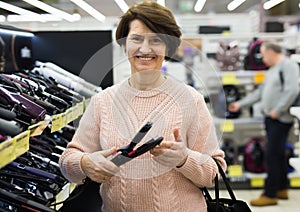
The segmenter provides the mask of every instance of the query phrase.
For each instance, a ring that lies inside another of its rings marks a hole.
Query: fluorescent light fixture
[[[194,11],[196,12],[200,12],[203,8],[206,2],[206,0],[197,0],[197,1],[194,7]]]
[[[37,16],[37,17],[41,14],[35,13],[34,12],[18,7],[11,4],[6,3],[2,1],[0,1],[0,8],[4,9],[5,10],[10,11],[17,14],[24,15],[30,15]]]
[[[47,4],[37,0],[22,0],[34,6],[51,14],[66,20],[70,22],[78,21],[72,16],[72,15],[61,10],[55,8]]]
[[[6,19],[5,16],[1,15],[0,16],[0,22],[5,22]]]
[[[10,22],[32,22],[39,21],[41,20],[36,20],[38,19],[34,16],[26,15],[8,15],[7,17],[7,21]],[[62,18],[49,14],[42,14],[40,15],[43,21],[62,21]]]
[[[104,22],[105,18],[105,16],[90,5],[84,1],[82,0],[70,0],[74,3],[80,7],[96,19],[102,22]]]
[[[157,3],[163,6],[165,6],[165,0],[157,0]]]
[[[28,37],[33,37],[34,35],[33,33],[27,32],[18,31],[14,30],[2,29],[0,27],[0,31],[1,33],[10,34],[10,35],[12,34]]]
[[[115,0],[116,4],[119,6],[123,13],[126,13],[129,8],[129,7],[125,1],[123,0]]]
[[[232,11],[236,9],[238,7],[247,0],[234,0],[232,1],[227,5],[227,9],[230,11]]]
[[[283,2],[284,1],[286,0],[270,0],[268,1],[263,4],[263,8],[266,10],[268,10],[273,7]]]

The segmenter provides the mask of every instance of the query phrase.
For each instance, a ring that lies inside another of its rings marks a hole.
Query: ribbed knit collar
[[[173,80],[167,77],[165,81],[159,86],[153,89],[149,90],[139,90],[130,86],[128,82],[128,80],[124,80],[120,87],[124,87],[130,94],[131,95],[139,97],[151,97],[157,95],[161,93],[171,86],[173,84],[172,82]]]

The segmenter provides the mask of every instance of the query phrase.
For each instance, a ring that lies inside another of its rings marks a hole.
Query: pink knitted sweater
[[[213,181],[218,169],[212,157],[217,158],[225,169],[224,153],[220,150],[212,118],[205,104],[203,96],[194,89],[169,78],[160,86],[150,91],[142,91],[131,88],[126,80],[107,89],[92,97],[91,101],[80,121],[79,126],[67,149],[60,158],[60,166],[63,174],[72,182],[81,183],[85,176],[80,166],[80,161],[84,152],[93,152],[110,148],[114,146],[119,147],[127,145],[142,125],[148,121],[153,122],[153,126],[141,143],[145,142],[156,135],[163,136],[165,140],[174,140],[172,132],[175,127],[179,128],[181,136],[189,149],[189,153],[186,163],[180,168],[162,166],[153,159],[149,152],[121,166],[121,171],[107,183],[103,183],[100,188],[100,193],[103,200],[102,211],[107,212],[159,212],[192,211],[206,211],[206,204],[203,196],[198,187],[203,186],[213,186]]]

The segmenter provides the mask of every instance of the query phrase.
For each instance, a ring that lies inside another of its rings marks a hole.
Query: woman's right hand
[[[232,112],[236,112],[239,111],[240,107],[240,106],[238,102],[234,102],[230,103],[228,107],[228,111]]]
[[[86,176],[88,177],[93,181],[99,183],[104,183],[110,180],[110,178],[116,174],[116,173],[121,169],[109,160],[106,158],[111,155],[112,155],[116,152],[116,148],[111,148],[113,149],[104,150],[91,153],[84,154],[81,160],[81,167]]]

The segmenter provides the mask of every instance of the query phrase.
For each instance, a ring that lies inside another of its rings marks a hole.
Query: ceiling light
[[[35,17],[28,15],[8,15],[7,17],[7,21],[10,22],[32,22],[37,21],[36,17]],[[62,21],[62,18],[49,14],[42,14],[40,15],[44,22],[52,21]]]
[[[194,11],[196,12],[200,12],[203,8],[206,1],[207,0],[197,0],[197,1],[194,7]]]
[[[105,16],[90,5],[84,1],[82,0],[70,0],[74,3],[80,7],[96,19],[102,22],[104,22],[105,18]]]
[[[157,0],[157,3],[163,6],[165,6],[165,0]]]
[[[270,0],[268,1],[263,4],[263,8],[266,10],[268,10],[273,7],[283,2],[284,1],[286,0]]]
[[[129,8],[129,7],[125,1],[123,0],[115,0],[116,4],[119,6],[123,13],[126,13]]]
[[[230,11],[232,11],[236,9],[238,7],[247,0],[234,0],[232,1],[227,5],[227,9]]]
[[[23,36],[29,37],[33,37],[34,35],[33,33],[20,31],[12,30],[4,29],[0,28],[0,32],[3,33],[12,35],[10,34],[13,34]]]
[[[0,16],[0,22],[5,22],[5,18],[6,20],[5,16],[1,15]]]
[[[2,1],[0,1],[0,8],[4,9],[5,10],[10,11],[17,14],[24,15],[36,15],[38,18],[39,14],[37,13],[35,13],[31,11],[15,6],[11,4],[6,3]]]
[[[70,22],[73,22],[78,20],[74,19],[74,16],[61,10],[55,8],[47,4],[37,0],[22,0],[34,6],[51,14],[66,20]]]

